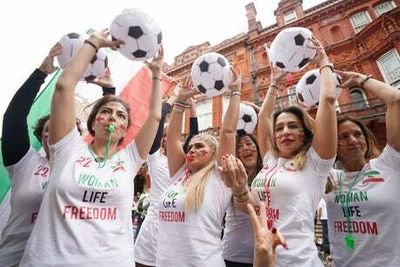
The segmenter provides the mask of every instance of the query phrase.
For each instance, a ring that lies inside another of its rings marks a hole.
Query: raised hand
[[[288,249],[287,245],[283,237],[276,229],[277,228],[272,228],[271,231],[266,228],[267,220],[265,208],[265,204],[260,202],[260,209],[259,216],[257,216],[256,212],[251,204],[247,204],[247,207],[253,230],[254,240],[254,267],[270,267],[275,266],[275,253],[276,247],[280,245],[287,249]]]
[[[160,78],[161,73],[164,61],[164,50],[162,45],[161,45],[156,55],[152,60],[153,61],[145,61],[146,66],[150,69],[153,75],[153,77],[156,76],[159,78]]]
[[[231,83],[229,85],[229,89],[232,91],[230,92],[239,91],[240,93],[241,89],[242,82],[240,73],[238,74],[233,67],[231,67],[232,79]]]
[[[42,71],[47,74],[51,74],[52,73],[59,68],[55,66],[54,65],[54,57],[62,53],[62,48],[61,44],[57,42],[50,50],[48,55],[47,55],[42,63],[39,68]]]
[[[341,82],[340,87],[352,88],[353,87],[358,87],[360,86],[362,82],[367,76],[356,72],[349,72],[345,71],[335,70],[335,71],[341,78]]]
[[[98,32],[94,32],[89,38],[89,39],[97,48],[98,49],[105,47],[108,47],[112,49],[113,50],[115,50],[125,43],[121,40],[111,40],[109,37],[110,33],[108,29],[104,29],[104,30]]]
[[[104,72],[101,76],[96,78],[92,80],[88,80],[87,83],[90,83],[95,84],[101,87],[108,88],[109,88],[113,87],[113,83],[111,75],[110,69],[107,67]]]
[[[311,45],[307,45],[308,48],[316,50],[316,55],[314,59],[312,60],[320,67],[330,64],[329,59],[329,58],[326,53],[322,44],[320,41],[314,38],[308,38],[308,40],[313,44]]]
[[[187,100],[196,95],[200,94],[201,93],[194,89],[192,81],[190,78],[186,78],[181,87],[178,83],[177,86],[178,94],[177,101],[186,102],[187,102]]]
[[[230,155],[222,155],[222,166],[219,166],[219,170],[223,181],[227,187],[231,188],[234,195],[240,195],[247,191],[248,191],[248,177],[245,169],[241,161],[233,155],[229,154]]]

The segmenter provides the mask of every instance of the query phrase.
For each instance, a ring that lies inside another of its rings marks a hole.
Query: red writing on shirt
[[[159,211],[159,219],[160,221],[169,222],[185,222],[185,212],[183,211]]]
[[[86,168],[89,167],[90,167],[90,163],[92,162],[92,159],[88,157],[85,157],[81,156],[76,162],[81,165],[81,166]]]
[[[63,210],[62,215],[63,213],[63,219],[68,220],[66,219],[85,220],[116,220],[117,214],[117,208],[115,207],[96,207],[82,206],[78,207],[70,205],[66,205]]]
[[[35,176],[38,176],[47,177],[49,173],[49,167],[43,166],[44,165],[39,165],[37,169],[34,173]]]
[[[334,221],[333,223],[335,232],[342,233],[352,233],[361,234],[378,235],[379,232],[377,223],[373,221],[356,221],[354,220],[349,222],[347,221]]]

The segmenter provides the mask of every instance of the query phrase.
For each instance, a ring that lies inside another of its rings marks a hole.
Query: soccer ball
[[[139,61],[143,61],[154,57],[159,49],[162,39],[161,29],[152,18],[145,13],[138,9],[134,8],[132,9],[126,9],[112,21],[110,29],[111,35],[113,40],[123,40],[125,44],[120,46],[122,47],[117,50],[124,56],[131,60]]]
[[[61,38],[59,42],[62,47],[62,53],[56,57],[61,68],[64,69],[65,67],[71,59],[78,51],[81,47],[83,45],[84,41],[87,37],[86,35],[82,35],[73,32],[65,35]],[[105,69],[108,65],[108,60],[106,52],[103,50],[99,50],[97,54],[95,54],[85,71],[80,80],[87,80],[85,81],[91,80],[102,75]]]
[[[295,72],[299,71],[304,68],[307,64],[315,55],[316,51],[312,49],[307,47],[307,45],[314,45],[307,39],[312,37],[313,35],[311,31],[305,28],[299,27],[291,27],[283,30],[277,35],[271,44],[270,51],[269,55],[273,65],[283,70],[291,72]]]
[[[303,75],[299,81],[296,86],[296,94],[299,101],[303,104],[308,107],[315,105],[318,105],[319,101],[320,91],[320,76],[319,69],[315,69],[307,72]],[[341,81],[340,77],[335,73],[336,83],[336,98],[341,94],[341,86],[340,88]]]
[[[237,132],[239,135],[244,134],[252,134],[254,131],[256,127],[257,123],[257,115],[255,111],[251,106],[241,103],[240,104],[240,112],[239,119],[237,125]]]
[[[222,55],[214,52],[210,52],[202,55],[194,62],[192,66],[191,73],[192,82],[199,92],[208,96],[211,97],[217,96],[223,94],[227,89],[232,80],[229,61]]]

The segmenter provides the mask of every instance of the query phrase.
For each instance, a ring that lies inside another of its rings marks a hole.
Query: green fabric
[[[8,172],[4,166],[3,164],[2,153],[1,153],[0,154],[0,195],[0,204],[11,186],[11,182],[9,179]],[[1,152],[1,140],[0,138],[0,152]]]
[[[58,70],[53,76],[51,80],[36,98],[34,101],[27,119],[28,127],[30,142],[32,146],[35,150],[39,150],[41,148],[41,144],[39,140],[35,137],[33,133],[33,129],[38,119],[49,114],[50,114],[50,110],[52,97],[55,87],[57,81],[62,72],[61,70]]]

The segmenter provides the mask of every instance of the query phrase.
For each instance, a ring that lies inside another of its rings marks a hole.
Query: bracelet
[[[176,105],[186,108],[190,108],[191,106],[191,105],[184,101],[178,100],[176,100],[175,103]]]
[[[333,64],[325,64],[327,65],[322,65],[324,66],[320,67],[319,72],[321,74],[322,69],[325,68],[330,68],[332,72],[334,72],[334,68]]]
[[[277,85],[273,84],[269,84],[271,85],[268,87],[272,87],[276,89],[277,91],[279,89]]]
[[[153,76],[152,79],[155,80],[160,80],[161,82],[161,77]]]
[[[84,44],[88,44],[94,48],[97,54],[98,50],[98,49],[96,45],[91,41],[87,39],[84,41]]]
[[[173,111],[180,113],[184,113],[186,111],[184,110],[186,109],[180,108],[177,106],[176,105],[173,109]]]
[[[360,88],[364,89],[364,85],[366,81],[370,79],[372,76],[371,74],[370,74],[366,76],[360,84]]]
[[[232,92],[231,93],[231,97],[235,95],[241,96],[241,92],[239,91],[234,91]]]
[[[272,92],[270,93],[274,94],[272,95],[276,97],[278,96],[278,91],[277,93],[278,89],[278,86],[274,84],[270,84],[270,85],[269,87],[274,90],[267,90]]]
[[[249,191],[247,189],[245,192],[238,195],[233,194],[234,197],[237,198],[241,198],[247,195]]]

